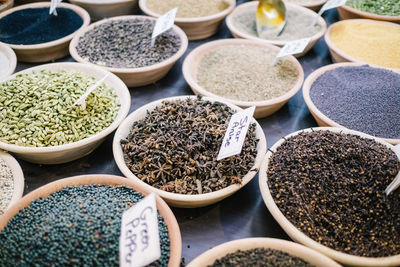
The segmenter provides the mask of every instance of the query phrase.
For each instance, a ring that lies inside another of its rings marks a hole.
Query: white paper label
[[[311,39],[312,38],[303,38],[305,39],[301,39],[289,42],[284,45],[280,50],[276,58],[284,57],[284,56],[296,54],[303,52],[304,50],[307,46]],[[274,63],[273,66],[275,63],[274,61]]]
[[[53,15],[52,14],[56,16],[58,15],[56,9],[57,5],[60,3],[61,3],[62,0],[51,0],[49,12],[49,15]]]
[[[341,6],[345,4],[347,0],[330,0],[326,2],[319,11],[318,14],[321,16],[324,11]]]
[[[103,78],[98,81],[93,85],[87,89],[87,91],[71,106],[74,106],[78,104],[80,104],[83,110],[87,109],[86,108],[86,99],[91,92],[99,86],[100,86],[103,81],[108,77],[110,73],[107,73]]]
[[[240,153],[250,124],[252,119],[255,108],[255,106],[246,109],[242,111],[235,113],[231,118],[228,126],[218,155],[217,160],[220,160]]]
[[[154,194],[150,194],[128,210],[123,213],[121,224],[121,231],[119,243],[119,249],[120,267],[139,267],[147,265],[160,258],[161,254],[159,235],[157,213],[156,203]]]
[[[385,191],[386,195],[388,195],[392,192],[396,190],[400,185],[400,171],[395,178],[389,185],[386,189]],[[394,145],[393,149],[397,156],[400,161],[400,144],[399,144],[395,146]]]
[[[152,35],[151,46],[154,46],[155,40],[156,37],[164,32],[168,30],[173,26],[175,18],[178,8],[174,8],[158,18],[155,24]]]

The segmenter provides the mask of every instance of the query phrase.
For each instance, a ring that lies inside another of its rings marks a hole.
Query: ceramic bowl
[[[61,179],[42,186],[23,197],[6,212],[0,221],[0,231],[2,231],[9,221],[21,210],[29,206],[35,199],[46,197],[53,193],[61,190],[65,187],[72,186],[103,184],[111,186],[124,186],[132,188],[145,196],[151,193],[150,191],[140,185],[122,177],[112,175],[96,174],[84,175]],[[156,196],[156,203],[159,214],[162,216],[168,228],[168,233],[170,241],[170,257],[168,266],[174,267],[179,265],[181,258],[181,236],[179,226],[175,217],[168,205],[158,196]]]
[[[94,135],[76,142],[57,146],[45,147],[27,147],[0,142],[0,149],[12,152],[18,157],[27,161],[35,163],[48,164],[56,164],[68,162],[80,158],[89,154],[104,141],[106,137],[114,131],[126,116],[128,114],[130,107],[130,99],[131,99],[129,91],[125,84],[117,77],[111,73],[104,82],[109,86],[114,89],[118,97],[120,104],[120,108],[114,122],[108,127]],[[79,71],[96,78],[99,79],[103,78],[108,72],[103,69],[84,64],[76,63],[52,63],[30,68],[10,76],[3,81],[14,78],[17,74],[36,72],[44,69],[53,71],[60,70],[70,70]]]
[[[400,28],[400,25],[388,22],[378,21],[363,19],[354,19],[350,20],[344,20],[331,24],[328,28],[324,36],[326,44],[328,45],[329,50],[331,54],[332,61],[335,63],[346,62],[352,62],[368,64],[372,66],[383,67],[381,66],[375,65],[368,62],[364,62],[353,57],[347,54],[336,46],[334,42],[330,40],[330,35],[333,28],[344,23],[348,23],[349,21],[354,22],[375,23],[388,25]],[[392,69],[398,71],[400,70],[400,68],[398,69]]]
[[[265,157],[260,168],[259,179],[259,185],[262,197],[269,211],[282,228],[293,240],[319,252],[345,265],[358,266],[400,266],[400,255],[394,255],[396,256],[373,258],[375,257],[364,257],[347,254],[325,246],[312,239],[295,227],[283,214],[276,204],[270,192],[267,181],[268,180],[267,171],[270,158],[272,154],[271,151],[275,151],[280,146],[289,138],[303,132],[320,131],[324,131],[341,132],[347,134],[351,134],[360,136],[364,138],[373,139],[391,149],[393,148],[393,146],[384,141],[378,139],[372,136],[359,132],[342,128],[328,127],[319,127],[315,128],[310,128],[298,131],[288,135],[278,141],[270,148]]]
[[[256,40],[264,43],[271,44],[281,47],[290,41],[274,40],[270,40],[257,37],[242,31],[236,27],[234,22],[238,16],[245,12],[247,12],[250,10],[254,10],[254,14],[256,13],[258,2],[247,2],[236,7],[234,11],[226,18],[226,22],[227,26],[232,34],[236,38],[240,38],[252,40]],[[309,43],[306,47],[303,52],[293,55],[296,57],[300,57],[305,55],[316,43],[324,34],[327,28],[325,20],[315,12],[304,7],[294,4],[289,3],[285,3],[286,8],[312,16],[318,16],[317,22],[321,27],[320,31],[310,37],[311,39]]]
[[[1,42],[0,43],[0,53],[4,55],[7,59],[8,63],[8,67],[7,65],[2,65],[2,68],[5,68],[0,71],[0,80],[12,74],[15,70],[17,62],[17,59],[15,54],[13,50],[7,45]]]
[[[299,73],[297,81],[290,91],[279,97],[268,100],[251,102],[247,101],[232,100],[221,96],[216,95],[208,91],[199,85],[196,78],[198,65],[201,60],[208,52],[221,46],[232,45],[241,45],[265,47],[273,51],[279,52],[278,47],[258,41],[241,39],[224,39],[206,43],[198,47],[190,52],[185,59],[182,67],[185,80],[190,86],[192,90],[195,94],[216,98],[223,102],[227,102],[232,103],[242,108],[246,108],[252,106],[257,106],[254,115],[255,118],[262,118],[272,114],[278,110],[289,101],[289,99],[297,93],[300,89],[304,79],[304,74],[301,64],[292,56],[288,56],[284,59],[290,60],[296,67]]]
[[[15,203],[22,197],[24,189],[24,175],[22,170],[19,164],[16,159],[9,154],[0,150],[0,159],[4,160],[4,161],[10,169],[11,169],[14,181],[14,189],[11,200],[10,201],[7,208],[4,210],[6,211]],[[2,215],[0,215],[0,218],[2,218]]]
[[[222,21],[228,14],[232,12],[236,4],[236,0],[226,0],[227,3],[229,3],[229,7],[221,12],[207,16],[194,18],[183,18],[175,17],[175,24],[182,28],[182,29],[186,34],[189,40],[197,40],[204,39],[211,36],[216,33]],[[139,7],[146,15],[158,18],[163,14],[159,14],[147,8],[146,3],[147,0],[139,0]]]
[[[345,5],[338,7],[339,17],[342,20],[353,19],[362,18],[375,20],[392,22],[395,23],[400,23],[400,16],[390,16],[380,15],[359,10],[346,5]]]
[[[126,138],[130,131],[133,123],[146,117],[147,113],[155,109],[156,107],[161,105],[164,100],[174,101],[179,100],[184,100],[188,98],[196,98],[196,96],[180,96],[176,97],[165,98],[155,101],[143,106],[132,113],[121,123],[114,136],[113,145],[113,150],[114,158],[120,171],[128,178],[140,184],[144,187],[154,192],[163,198],[170,206],[185,208],[191,208],[207,206],[217,202],[233,194],[248,183],[256,174],[256,171],[251,171],[242,178],[242,185],[234,184],[220,190],[209,193],[194,195],[189,195],[173,193],[161,190],[151,186],[143,181],[131,172],[125,163],[124,156],[120,143],[121,140]],[[256,120],[252,119],[252,122],[256,123],[256,136],[259,140],[257,147],[257,154],[254,166],[250,169],[258,169],[259,165],[261,164],[262,158],[266,150],[266,142],[263,130],[257,122]],[[217,100],[218,102],[222,102],[234,110],[240,111],[241,109],[234,105]],[[214,99],[205,97],[204,99],[213,102],[217,101]]]
[[[297,3],[290,1],[284,0],[285,3],[294,4],[310,9],[314,11],[319,11],[322,6],[328,1],[326,0],[317,0],[301,3]]]
[[[2,4],[0,4],[0,13],[13,7],[14,3],[14,0],[8,0],[6,3]]]
[[[280,239],[270,238],[248,238],[236,240],[224,243],[208,250],[197,257],[186,266],[189,267],[200,267],[212,265],[216,260],[221,258],[230,253],[233,253],[239,250],[248,250],[258,248],[266,248],[273,249],[285,252],[291,255],[302,259],[313,266],[320,267],[337,267],[341,266],[331,259],[316,251],[296,243]]]
[[[309,75],[305,81],[303,85],[303,97],[307,105],[310,112],[316,121],[319,126],[324,126],[339,127],[346,128],[328,117],[318,109],[312,101],[310,95],[310,90],[314,82],[322,75],[327,71],[335,69],[341,67],[358,66],[365,65],[361,63],[337,63],[322,67],[316,70]],[[400,139],[380,138],[391,144],[400,144]]]
[[[105,18],[118,16],[135,14],[139,11],[138,4],[138,0],[105,0],[100,1],[96,0],[69,0],[70,3],[77,5],[85,9],[89,13],[92,20],[95,21]]]
[[[79,42],[79,39],[89,31],[98,25],[106,23],[110,21],[114,21],[138,18],[153,20],[155,21],[155,18],[144,16],[120,16],[102,20],[92,24],[79,32],[75,35],[70,44],[70,54],[76,61],[94,66],[98,66],[107,70],[115,74],[129,87],[133,87],[142,86],[156,82],[165,76],[175,63],[186,51],[188,44],[188,40],[184,32],[180,28],[175,25],[173,26],[173,30],[178,34],[181,40],[181,46],[177,52],[171,57],[159,63],[149,66],[137,68],[116,68],[100,66],[89,62],[83,59],[78,53],[76,48]]]
[[[78,30],[84,28],[90,23],[90,18],[88,13],[82,8],[75,5],[64,3],[60,3],[58,7],[71,9],[83,19],[83,24],[79,29],[73,33],[62,38],[52,41],[39,44],[28,45],[24,45],[8,44],[14,51],[16,53],[18,61],[27,62],[46,62],[57,59],[61,58],[69,54],[68,47],[71,40]],[[24,9],[33,8],[39,8],[50,7],[50,1],[48,2],[42,2],[23,5],[15,7],[4,12],[0,13],[0,19],[5,16],[16,11]]]

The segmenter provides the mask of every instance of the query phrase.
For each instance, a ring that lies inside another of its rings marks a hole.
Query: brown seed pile
[[[276,204],[289,221],[311,238],[324,245],[333,249],[354,255],[370,257],[382,257],[400,254],[400,190],[395,191],[388,198],[383,192],[400,170],[400,163],[395,153],[389,148],[370,139],[364,139],[357,136],[326,131],[313,131],[297,135],[286,140],[271,156],[267,172],[268,178],[268,185]]]
[[[181,194],[201,194],[219,190],[233,184],[242,183],[242,177],[250,171],[258,171],[253,168],[257,151],[258,140],[255,136],[255,124],[250,125],[241,153],[218,161],[216,159],[227,127],[231,116],[235,111],[221,103],[214,103],[197,98],[189,98],[185,100],[165,101],[142,120],[134,122],[130,133],[125,140],[121,140],[122,147],[126,164],[133,173],[143,181],[158,189]]]

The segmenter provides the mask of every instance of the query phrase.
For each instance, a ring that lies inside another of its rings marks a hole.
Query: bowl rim
[[[120,176],[104,174],[91,174],[87,175],[79,175],[60,179],[44,185],[34,190],[26,195],[12,206],[1,218],[0,223],[0,233],[8,223],[10,219],[14,217],[20,210],[29,206],[33,200],[35,200],[41,197],[46,197],[55,192],[59,191],[63,188],[69,186],[90,185],[95,184],[99,185],[101,184],[115,186],[121,185],[133,188],[136,191],[145,196],[151,193],[151,192],[139,184]],[[163,217],[168,229],[168,233],[170,242],[170,257],[168,265],[171,266],[178,266],[180,262],[182,243],[180,229],[177,220],[169,206],[157,195],[155,195],[158,213]]]
[[[319,131],[329,131],[339,133],[351,134],[359,136],[363,138],[372,139],[379,143],[384,145],[390,149],[394,147],[386,142],[364,133],[344,128],[332,127],[313,127],[296,131],[280,139],[269,149],[264,158],[260,168],[259,179],[259,186],[263,200],[269,211],[274,218],[285,232],[294,240],[327,256],[337,261],[347,265],[368,266],[398,266],[400,263],[400,254],[386,257],[366,257],[353,255],[338,251],[321,244],[309,237],[294,226],[283,214],[276,204],[270,192],[267,181],[268,177],[266,173],[272,152],[270,151],[276,151],[277,147],[281,146],[288,138],[304,132]]]
[[[236,17],[245,11],[250,9],[259,4],[257,1],[252,1],[250,2],[246,2],[237,6],[232,13],[227,16],[226,20],[226,24],[231,33],[245,39],[263,41],[263,42],[279,46],[282,46],[289,42],[295,40],[279,40],[265,39],[254,36],[241,31],[235,27],[234,22]],[[317,40],[323,36],[327,28],[325,20],[314,11],[301,5],[285,2],[286,8],[291,9],[295,11],[301,11],[306,14],[312,16],[318,16],[317,22],[321,25],[321,30],[308,38],[311,38],[310,43]]]
[[[0,80],[5,78],[13,74],[16,68],[17,62],[17,58],[15,52],[10,47],[10,46],[2,42],[0,42],[0,52],[1,52],[8,58],[9,62],[9,68],[5,75],[1,76],[0,75]]]
[[[320,266],[333,267],[339,267],[340,265],[331,259],[315,250],[309,248],[303,245],[294,242],[281,239],[265,237],[253,237],[251,238],[246,238],[225,242],[205,251],[190,262],[187,267],[205,266],[206,264],[210,264],[210,261],[214,261],[223,257],[230,253],[236,252],[238,250],[247,250],[257,248],[269,248],[288,253],[289,255],[297,257],[309,262],[309,258],[319,262]]]
[[[266,141],[264,133],[261,127],[253,117],[251,122],[256,124],[255,136],[259,139],[257,146],[257,153],[254,164],[243,178],[241,184],[234,184],[219,190],[207,193],[192,195],[174,193],[161,190],[150,185],[144,182],[130,171],[130,169],[126,166],[120,142],[126,136],[121,133],[127,129],[131,129],[132,123],[143,118],[139,114],[152,110],[164,101],[171,101],[191,99],[195,99],[198,97],[194,95],[183,95],[181,96],[177,96],[159,99],[149,103],[139,108],[127,116],[125,120],[119,126],[114,136],[113,143],[113,153],[114,159],[120,171],[129,179],[141,184],[141,185],[157,194],[167,201],[181,202],[193,204],[207,200],[209,201],[216,200],[229,196],[237,191],[251,181],[257,173],[266,150]],[[220,102],[237,111],[241,111],[241,108],[233,104],[224,102],[218,99],[214,99],[209,97],[202,97],[203,100],[207,100],[213,102]]]
[[[9,9],[13,7],[14,3],[14,0],[9,0],[3,4],[0,4],[0,12],[4,12],[4,11]]]
[[[116,4],[132,2],[138,1],[136,0],[105,0],[101,1],[91,0],[70,0],[71,3],[75,4],[77,3],[90,5],[97,6],[109,5]]]
[[[310,8],[316,8],[323,5],[324,4],[329,0],[320,0],[318,1],[312,2],[304,4],[300,3],[296,3],[296,5],[299,5],[303,7]],[[294,3],[292,2],[287,2],[286,0],[282,0],[286,3],[284,4],[289,3]]]
[[[4,160],[4,161],[12,172],[14,183],[13,193],[11,198],[10,201],[5,209],[3,214],[15,203],[20,199],[22,198],[24,190],[24,175],[21,167],[17,160],[7,152],[0,150],[0,159]],[[0,220],[2,216],[3,215],[0,215]]]
[[[349,55],[337,47],[334,42],[330,39],[331,30],[339,25],[346,23],[362,22],[363,23],[371,23],[382,24],[396,27],[400,29],[400,25],[398,24],[386,21],[382,21],[367,19],[347,19],[349,20],[344,20],[338,21],[330,25],[326,31],[324,35],[324,38],[328,48],[346,60],[351,62],[367,64],[374,67],[384,67],[387,69],[396,70],[400,70],[400,68],[391,68],[380,65],[370,63],[359,60]]]
[[[302,91],[304,100],[307,106],[312,113],[325,123],[332,127],[339,127],[343,128],[350,129],[350,128],[343,126],[336,122],[320,111],[311,99],[310,95],[310,91],[313,84],[316,80],[326,72],[332,70],[342,67],[353,67],[369,65],[362,63],[344,62],[342,63],[337,63],[321,67],[315,70],[308,76],[304,82]],[[376,138],[381,139],[391,144],[400,144],[400,138],[387,138],[376,136]],[[375,68],[379,69],[388,70],[387,68],[381,67],[370,66],[371,68]]]
[[[126,20],[139,19],[156,21],[157,19],[152,17],[141,15],[122,15],[124,16],[119,16],[107,18],[98,21],[78,31],[71,41],[69,45],[69,51],[74,60],[78,62],[93,66],[96,66],[107,70],[111,72],[120,74],[125,73],[129,74],[138,73],[142,73],[155,70],[160,69],[174,63],[184,54],[187,49],[188,45],[188,39],[186,35],[182,29],[175,25],[172,26],[172,28],[176,34],[180,37],[181,43],[178,51],[173,55],[165,60],[155,64],[148,66],[136,68],[120,68],[101,66],[85,60],[79,55],[76,48],[79,42],[80,37],[84,35],[95,27],[102,24],[117,20]]]
[[[374,20],[393,21],[400,21],[400,14],[399,16],[381,15],[360,10],[352,7],[345,4],[339,7],[351,13],[353,13],[360,16],[365,18],[369,18]]]
[[[95,68],[89,65],[75,62],[61,62],[59,63],[52,63],[35,66],[16,73],[0,81],[3,82],[14,78],[20,74],[36,72],[44,69],[49,70],[69,70],[78,71],[87,74],[87,70],[93,70],[103,76],[109,73],[109,75],[104,82],[113,81],[119,84],[118,86],[110,86],[115,92],[120,91],[122,97],[117,96],[120,103],[120,107],[114,120],[108,127],[93,135],[75,142],[61,145],[44,147],[35,147],[21,146],[0,141],[0,149],[13,152],[25,154],[36,153],[44,153],[55,152],[76,149],[84,145],[98,141],[113,132],[123,120],[129,112],[131,99],[129,90],[126,86],[116,75],[98,67]]]
[[[90,17],[87,11],[79,6],[62,2],[58,4],[58,7],[72,10],[75,13],[82,18],[83,21],[81,26],[76,30],[72,33],[68,35],[58,39],[52,41],[36,44],[31,44],[27,45],[21,44],[14,44],[4,43],[8,45],[13,49],[28,50],[43,49],[53,47],[70,41],[73,37],[79,30],[83,29],[89,25],[90,21]],[[38,3],[33,3],[17,6],[7,10],[0,13],[0,19],[16,11],[31,8],[43,8],[50,7],[50,2],[36,2]]]
[[[183,63],[182,68],[184,78],[191,88],[195,88],[195,90],[199,92],[199,94],[217,99],[223,102],[229,102],[239,106],[251,106],[262,107],[276,104],[284,102],[288,100],[300,90],[304,80],[304,72],[302,67],[298,60],[292,55],[284,57],[287,60],[291,61],[295,66],[298,71],[298,76],[297,80],[291,89],[283,95],[272,99],[259,101],[244,101],[231,99],[211,93],[198,84],[196,79],[191,71],[191,67],[196,57],[204,57],[205,54],[208,54],[203,51],[211,50],[222,46],[237,45],[258,46],[266,48],[272,51],[279,52],[280,48],[274,45],[255,40],[230,38],[226,39],[212,41],[201,45],[192,50],[186,57]]]
[[[227,8],[217,13],[206,16],[188,18],[176,17],[174,21],[176,23],[196,23],[209,21],[216,20],[221,20],[225,17],[230,13],[232,12],[236,5],[236,1],[234,0],[224,0],[225,2],[229,4]],[[139,0],[139,6],[140,8],[146,15],[157,18],[161,16],[163,14],[159,14],[153,11],[147,7],[146,2],[148,0]]]

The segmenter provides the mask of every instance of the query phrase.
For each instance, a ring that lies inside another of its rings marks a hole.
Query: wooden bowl
[[[0,53],[7,57],[8,61],[8,66],[6,66],[2,65],[1,68],[4,68],[3,71],[0,71],[0,80],[1,80],[11,75],[15,70],[17,62],[17,60],[16,56],[14,52],[9,46],[4,43],[0,42]]]
[[[13,152],[16,156],[29,162],[45,164],[56,164],[68,162],[80,158],[89,154],[104,141],[106,137],[114,131],[126,116],[128,114],[130,107],[130,99],[131,99],[129,91],[125,84],[117,77],[111,73],[104,82],[109,86],[114,89],[120,103],[120,108],[114,121],[111,125],[94,135],[76,142],[62,145],[45,147],[28,147],[0,142],[0,149]],[[6,80],[15,78],[17,74],[29,73],[46,69],[54,71],[59,70],[70,70],[79,71],[96,78],[99,79],[103,78],[108,72],[103,69],[84,64],[76,63],[51,63],[30,68],[8,77]]]
[[[135,14],[139,11],[138,4],[138,0],[107,0],[103,1],[93,0],[69,0],[70,3],[77,5],[85,9],[90,15],[92,21],[96,21],[105,18],[118,16]]]
[[[68,47],[71,40],[78,30],[86,27],[90,22],[90,18],[88,13],[82,8],[75,5],[64,3],[60,3],[57,7],[71,9],[83,19],[83,23],[79,29],[73,33],[62,38],[52,41],[39,44],[27,45],[8,44],[14,51],[16,53],[18,61],[27,62],[45,62],[61,58],[69,54]],[[48,2],[42,2],[23,5],[15,7],[4,12],[0,13],[0,19],[5,16],[16,11],[24,9],[33,8],[39,8],[50,7],[50,1]]]
[[[232,12],[236,4],[236,0],[226,0],[229,4],[228,8],[218,13],[207,16],[194,18],[183,18],[175,17],[175,24],[182,28],[182,29],[186,34],[189,40],[197,40],[204,39],[211,36],[216,33],[222,21],[228,14]],[[147,0],[139,0],[139,7],[145,14],[149,16],[157,18],[164,14],[159,14],[147,8],[146,3]]]
[[[322,75],[327,71],[335,69],[340,67],[359,66],[365,65],[361,63],[337,63],[322,67],[316,70],[309,75],[305,81],[303,85],[303,97],[307,105],[310,112],[316,121],[319,126],[325,126],[336,127],[347,128],[339,124],[333,120],[328,117],[319,110],[312,101],[310,95],[310,90],[314,82]],[[376,137],[381,139],[389,143],[394,145],[396,144],[400,144],[400,139],[392,139],[388,138]]]
[[[400,254],[398,255],[387,257],[364,257],[347,254],[325,246],[312,239],[295,227],[283,214],[276,204],[270,192],[267,181],[267,171],[270,158],[272,154],[271,151],[275,151],[281,145],[290,137],[297,135],[302,132],[321,131],[341,132],[347,134],[351,134],[360,136],[364,138],[373,139],[391,149],[393,149],[393,146],[381,140],[369,135],[359,132],[342,128],[328,127],[319,127],[315,128],[310,128],[298,131],[288,135],[276,142],[269,150],[266,155],[260,168],[259,179],[259,186],[264,201],[269,211],[285,232],[295,241],[300,243],[325,255],[345,265],[358,266],[400,266]]]
[[[290,41],[274,40],[265,39],[254,36],[242,31],[235,26],[234,22],[238,16],[245,12],[247,12],[250,10],[254,10],[254,17],[257,9],[258,2],[247,2],[236,7],[234,11],[226,18],[226,22],[227,26],[235,38],[240,38],[252,40],[256,40],[265,43],[275,45],[281,47]],[[303,7],[299,5],[289,3],[285,3],[286,8],[297,12],[301,12],[307,14],[311,16],[318,16],[317,23],[321,26],[321,30],[312,36],[310,42],[306,47],[303,52],[293,55],[296,57],[300,57],[305,55],[316,43],[324,34],[327,28],[325,20],[315,12],[307,8]]]
[[[316,267],[337,267],[341,266],[331,259],[316,251],[299,244],[281,239],[258,237],[260,238],[248,238],[236,240],[224,243],[208,250],[197,257],[186,266],[189,267],[200,267],[212,265],[216,260],[221,258],[230,253],[233,253],[239,250],[248,250],[258,248],[266,248],[273,249],[285,252],[293,256],[300,258]]]
[[[214,98],[219,100],[222,102],[228,102],[243,108],[254,106],[257,106],[254,115],[255,118],[262,118],[272,114],[278,110],[289,101],[289,99],[297,93],[300,89],[304,79],[304,73],[302,67],[295,57],[291,56],[284,57],[293,63],[297,69],[299,73],[297,81],[290,91],[279,97],[268,100],[260,101],[242,101],[229,99],[221,96],[216,95],[208,91],[198,84],[196,78],[198,65],[202,58],[210,51],[219,47],[229,45],[242,45],[264,47],[276,52],[279,52],[279,48],[270,44],[265,44],[267,43],[252,40],[238,39],[225,39],[221,40],[213,41],[204,44],[198,47],[189,53],[185,59],[182,67],[185,80],[190,86],[193,92],[196,94]]]
[[[339,17],[341,20],[354,19],[361,18],[370,19],[374,20],[391,22],[396,23],[400,23],[400,16],[390,16],[380,15],[359,10],[346,5],[345,5],[338,7]]]
[[[165,100],[173,101],[180,100],[184,100],[190,98],[194,99],[197,96],[178,96],[158,100],[143,106],[132,113],[121,123],[114,136],[113,145],[113,150],[114,158],[120,171],[128,178],[140,184],[144,187],[154,192],[163,198],[171,206],[183,208],[191,208],[207,206],[217,202],[233,194],[245,185],[256,175],[257,171],[249,171],[242,179],[242,184],[235,184],[214,192],[195,195],[188,195],[168,192],[156,188],[144,182],[130,171],[130,169],[126,166],[123,153],[120,142],[121,140],[126,138],[130,131],[133,123],[146,117],[148,111],[151,112]],[[257,154],[254,165],[251,169],[258,169],[266,150],[266,141],[263,130],[256,120],[253,117],[252,122],[256,124],[256,136],[259,140],[257,147]],[[218,100],[236,111],[242,110],[240,108],[234,105]],[[202,99],[214,102],[217,100],[206,97]]]
[[[117,68],[101,66],[89,62],[83,59],[78,53],[76,48],[78,45],[80,37],[81,37],[96,26],[112,21],[132,19],[139,18],[151,20],[155,21],[155,18],[144,16],[120,16],[101,20],[79,31],[72,40],[69,47],[71,56],[77,61],[83,63],[103,68],[115,74],[129,87],[135,87],[147,85],[156,82],[165,76],[175,63],[185,52],[188,46],[188,40],[185,33],[180,28],[175,25],[173,26],[173,30],[178,34],[181,40],[181,46],[177,52],[171,57],[163,61],[150,66],[135,68]]]
[[[19,164],[15,159],[14,157],[7,153],[2,151],[0,151],[0,159],[4,160],[4,161],[8,166],[11,169],[14,180],[14,188],[12,197],[9,203],[7,209],[6,207],[5,212],[22,197],[24,189],[24,175],[22,170]],[[2,220],[2,215],[0,215],[0,223]]]
[[[388,25],[400,28],[400,25],[388,22],[378,21],[363,19],[353,19],[351,20],[345,20],[334,23],[329,26],[324,36],[325,41],[328,46],[329,50],[331,54],[332,61],[335,63],[346,62],[352,62],[368,64],[372,66],[381,67],[383,66],[381,66],[367,62],[362,61],[355,58],[350,55],[347,54],[336,46],[334,42],[330,40],[330,34],[333,28],[344,23],[348,23],[349,21],[353,22],[376,23],[381,24]],[[393,68],[393,70],[399,71],[400,69]]]
[[[6,3],[2,4],[0,4],[0,13],[13,7],[14,3],[14,0],[8,0]]]
[[[39,198],[47,197],[53,193],[61,190],[65,187],[72,186],[99,184],[103,184],[111,186],[120,186],[120,185],[132,188],[145,196],[151,193],[150,191],[138,184],[129,180],[119,176],[100,174],[93,174],[91,175],[84,175],[61,179],[42,186],[28,194],[21,199],[8,210],[0,220],[0,231],[2,231],[9,221],[21,210],[29,206],[31,202]],[[170,241],[170,257],[168,266],[172,267],[179,266],[181,258],[181,236],[179,226],[173,213],[166,203],[158,196],[156,196],[156,203],[159,214],[162,216],[168,228],[168,233]]]

